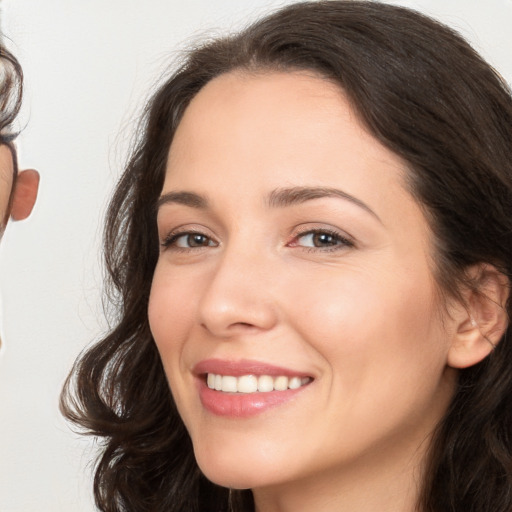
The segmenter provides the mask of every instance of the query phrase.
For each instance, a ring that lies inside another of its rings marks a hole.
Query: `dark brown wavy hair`
[[[285,7],[235,35],[210,41],[188,52],[179,68],[161,86],[146,107],[137,144],[110,203],[105,232],[105,259],[115,316],[112,331],[79,357],[66,383],[61,404],[64,414],[80,427],[102,439],[102,451],[96,467],[94,489],[97,506],[104,512],[180,511],[250,511],[254,509],[251,491],[231,491],[212,484],[202,475],[194,459],[190,438],[177,412],[148,323],[147,309],[152,277],[159,253],[155,206],[163,185],[168,151],[186,107],[199,90],[214,77],[238,69],[262,72],[308,70],[340,85],[371,135],[408,163],[410,189],[426,213],[434,235],[436,276],[439,288],[451,297],[467,285],[466,268],[484,261],[496,266],[510,281],[512,268],[512,102],[510,90],[502,79],[456,32],[425,16],[408,9],[367,1],[335,1],[304,2]],[[453,401],[437,429],[429,453],[417,509],[422,512],[510,512],[512,508],[512,341],[507,331],[491,355],[476,366],[461,370]]]
[[[0,145],[6,145],[10,148],[13,158],[14,169],[13,180],[13,189],[17,173],[17,158],[15,149],[12,142],[17,135],[12,126],[18,114],[21,107],[23,88],[23,74],[21,66],[15,57],[0,43]],[[0,234],[2,233],[8,218],[12,199],[12,194],[11,194],[5,218],[0,219]]]
[[[23,81],[23,74],[21,66],[15,57],[0,43],[0,144],[5,144],[11,141],[17,135],[11,131],[12,124],[20,110],[22,97]]]

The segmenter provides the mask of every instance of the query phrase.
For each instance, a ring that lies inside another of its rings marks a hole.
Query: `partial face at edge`
[[[39,173],[33,169],[27,169],[17,173],[15,185],[13,190],[14,168],[14,164],[12,152],[6,144],[0,146],[0,213],[3,223],[0,234],[4,231],[7,220],[8,214],[15,220],[23,220],[29,216],[34,206],[37,197],[39,185]],[[9,202],[11,207],[10,212],[8,212]]]
[[[13,171],[14,173],[12,154],[9,148],[5,145],[0,145],[0,223],[1,221],[0,230],[1,234],[5,228],[4,223],[6,219],[8,205],[13,183]]]
[[[224,486],[262,488],[330,475],[339,476],[363,460],[377,466],[395,461],[403,468],[413,460],[421,444],[444,413],[452,393],[455,375],[445,364],[454,327],[440,319],[430,253],[429,228],[419,206],[403,186],[404,163],[367,133],[339,89],[319,78],[294,73],[251,75],[231,73],[209,82],[190,103],[171,146],[158,223],[161,251],[151,291],[149,320],[177,406],[191,436],[199,465],[209,479]],[[269,392],[276,397],[270,406],[263,392],[235,403],[231,393],[207,390],[205,373],[244,375],[250,373],[301,377],[306,384],[297,390]]]

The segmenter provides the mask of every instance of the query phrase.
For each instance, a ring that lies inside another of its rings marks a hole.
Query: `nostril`
[[[277,317],[275,305],[268,297],[262,298],[257,292],[249,290],[243,294],[232,291],[228,293],[220,288],[221,281],[217,281],[217,289],[213,284],[208,292],[204,294],[198,309],[199,324],[206,330],[215,336],[224,337],[244,333],[256,332],[272,328],[277,323]]]

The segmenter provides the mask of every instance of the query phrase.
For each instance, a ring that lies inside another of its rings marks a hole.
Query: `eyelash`
[[[292,242],[287,245],[294,247],[299,247],[303,250],[310,252],[314,252],[318,251],[325,252],[332,252],[354,247],[355,245],[353,241],[334,230],[323,228],[318,228],[316,229],[308,229],[298,233],[294,238]],[[322,247],[313,247],[301,246],[293,243],[304,237],[309,235],[327,235],[333,238],[335,244]]]
[[[192,230],[188,230],[179,232],[171,233],[161,242],[161,246],[165,249],[170,248],[175,251],[181,251],[188,252],[186,251],[201,249],[205,247],[210,247],[211,245],[204,246],[190,247],[181,247],[175,244],[180,238],[185,237],[193,236],[195,235],[205,237],[209,242],[213,242],[212,238],[205,234],[200,231]],[[218,245],[215,241],[213,245]]]
[[[322,228],[308,229],[296,234],[291,242],[286,245],[290,247],[297,247],[308,252],[314,252],[318,251],[325,252],[332,252],[354,247],[355,245],[353,241],[334,230]],[[212,238],[200,231],[193,230],[171,233],[161,242],[161,246],[165,249],[169,248],[175,251],[189,252],[207,247],[213,247],[219,245]],[[298,240],[306,236],[314,236],[317,235],[328,235],[335,244],[322,247],[309,246],[302,246],[298,244]],[[175,244],[180,238],[185,237],[193,236],[196,235],[203,237],[208,241],[208,245],[199,245],[195,247],[181,247]]]

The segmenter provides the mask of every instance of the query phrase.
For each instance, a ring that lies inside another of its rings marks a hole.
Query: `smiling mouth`
[[[236,376],[206,373],[206,383],[209,389],[229,393],[238,393],[242,394],[261,393],[276,391],[294,390],[307,385],[312,381],[312,377],[304,377],[294,376],[290,377],[282,375],[276,376],[262,375],[258,376],[250,374],[246,375]]]

